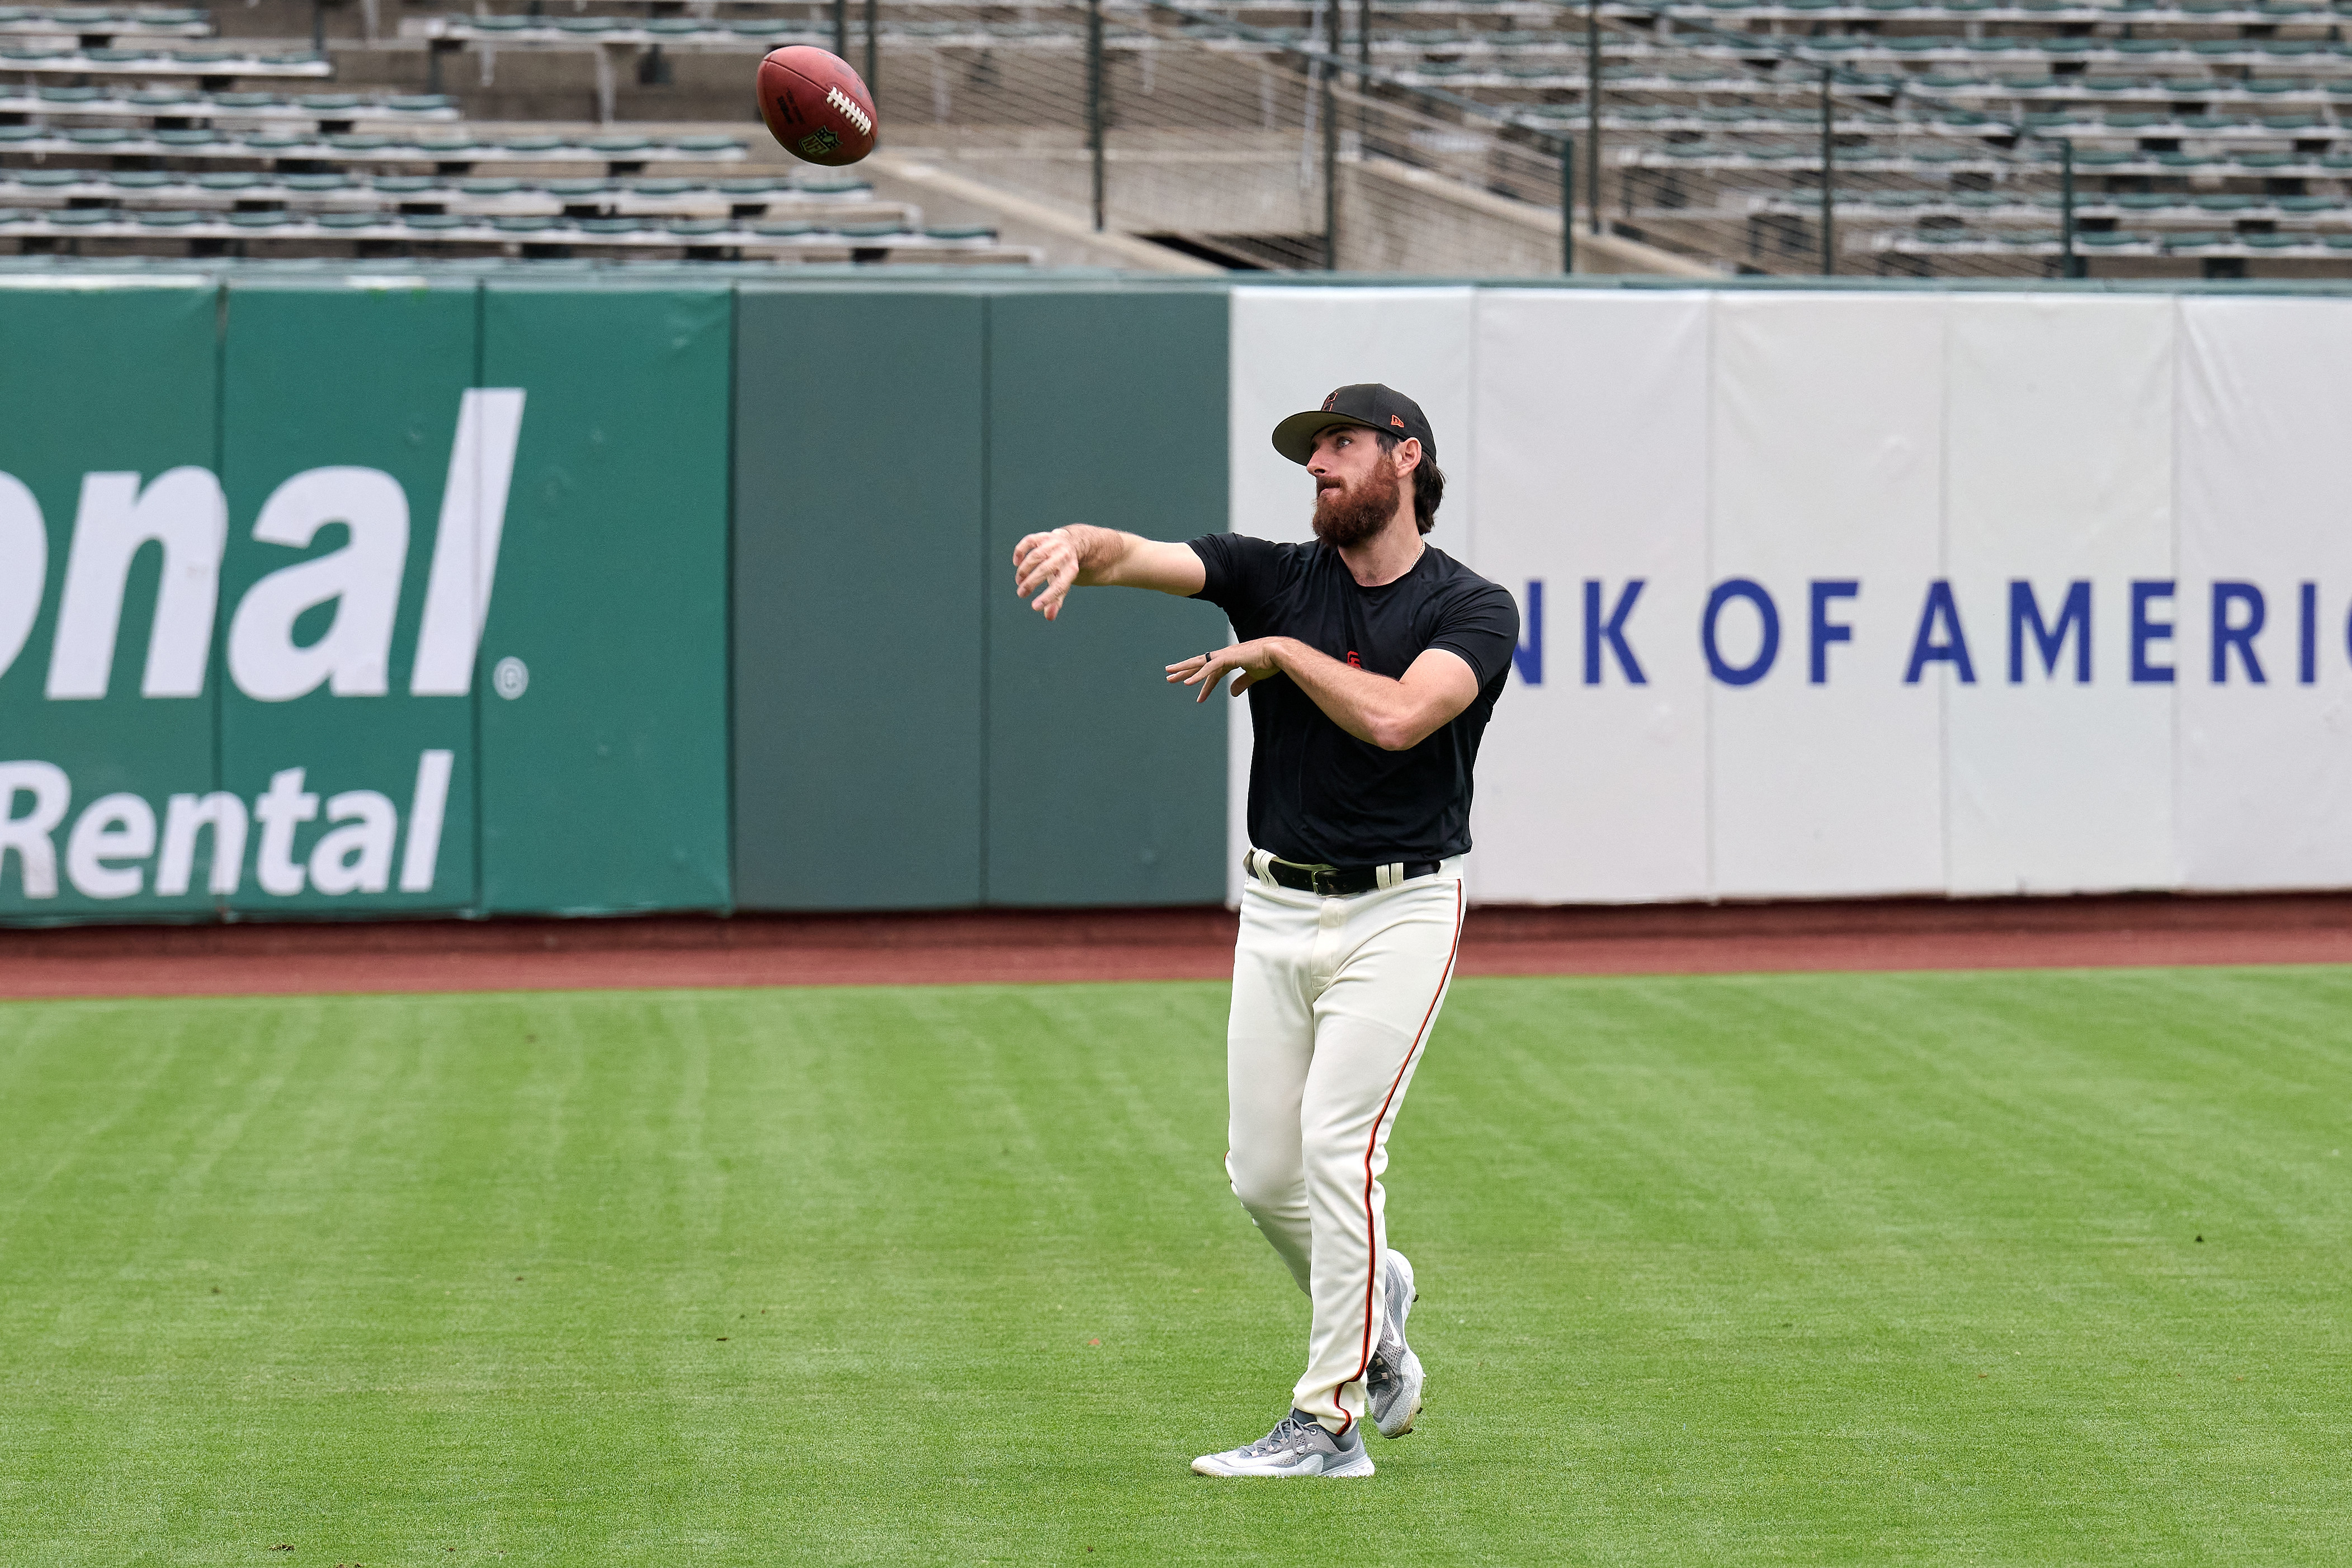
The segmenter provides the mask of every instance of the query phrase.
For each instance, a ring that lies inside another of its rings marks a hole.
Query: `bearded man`
[[[1024,537],[1015,549],[1016,589],[1053,620],[1073,585],[1126,585],[1207,599],[1224,611],[1237,637],[1233,645],[1166,666],[1167,679],[1207,695],[1231,674],[1234,695],[1248,691],[1254,736],[1244,889],[1228,1033],[1229,1177],[1234,1191],[1312,1303],[1307,1364],[1282,1418],[1263,1440],[1195,1459],[1192,1469],[1205,1476],[1370,1476],[1374,1468],[1361,1430],[1366,1417],[1387,1438],[1411,1432],[1423,1404],[1423,1367],[1404,1336],[1417,1286],[1412,1265],[1387,1246],[1382,1185],[1387,1140],[1448,986],[1460,936],[1475,757],[1517,646],[1518,611],[1508,593],[1425,543],[1444,489],[1431,429],[1418,405],[1385,385],[1350,385],[1275,426],[1273,446],[1314,478],[1314,544],[1282,544],[1223,533],[1172,544],[1080,525]]]

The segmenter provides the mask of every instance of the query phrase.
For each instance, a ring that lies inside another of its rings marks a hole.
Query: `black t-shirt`
[[[1358,585],[1338,552],[1318,542],[1278,544],[1240,535],[1212,534],[1189,542],[1207,572],[1200,597],[1223,609],[1240,640],[1282,635],[1376,674],[1400,679],[1422,651],[1441,647],[1467,661],[1480,683],[1479,694],[1460,714],[1412,749],[1392,752],[1355,738],[1331,721],[1294,680],[1279,676],[1247,690],[1255,740],[1247,821],[1252,844],[1288,861],[1349,866],[1442,859],[1468,850],[1474,765],[1481,737],[1508,674],[1518,636],[1518,610],[1509,593],[1432,547],[1397,581],[1370,589]]]

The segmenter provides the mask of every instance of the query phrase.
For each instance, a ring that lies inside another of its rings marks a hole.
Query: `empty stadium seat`
[[[225,209],[234,205],[270,205],[296,211],[366,213],[404,208],[557,216],[569,210],[688,216],[782,215],[887,215],[902,224],[915,221],[915,210],[904,204],[877,201],[865,183],[824,178],[801,183],[781,177],[705,182],[693,180],[546,180],[394,175],[369,177],[341,173],[272,175],[246,172],[190,174],[156,171],[100,172],[46,169],[0,171],[0,203],[14,208],[72,202],[134,212],[152,204],[173,210]]]
[[[372,255],[389,246],[414,254],[520,254],[524,245],[621,255],[798,256],[836,259],[912,258],[935,261],[1030,263],[1034,253],[1003,245],[993,228],[967,226],[928,231],[899,222],[824,225],[803,221],[744,225],[724,218],[614,216],[573,219],[526,215],[488,217],[441,213],[327,213],[313,216],[278,210],[213,212],[163,208],[134,214],[102,208],[39,209],[0,208],[0,235],[84,245],[103,241],[234,247],[368,247]]]
[[[225,82],[241,78],[323,78],[332,74],[328,58],[307,50],[262,53],[244,50],[84,47],[59,46],[0,47],[0,74],[98,76],[191,76]]]
[[[742,160],[746,146],[740,137],[694,135],[667,138],[625,136],[478,138],[462,133],[415,138],[390,134],[218,131],[204,128],[153,130],[116,127],[60,128],[33,125],[0,125],[0,152],[163,157],[196,161],[259,161],[272,163],[326,163],[352,165],[417,163],[467,166],[488,162],[602,163],[617,168],[638,168],[649,163],[730,163]]]

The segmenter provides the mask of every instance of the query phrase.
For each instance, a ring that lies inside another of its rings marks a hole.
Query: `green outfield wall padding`
[[[491,285],[483,291],[482,385],[525,393],[498,575],[476,672],[481,753],[483,909],[488,913],[724,908],[730,901],[728,804],[728,523],[730,294],[723,289],[562,289]]]
[[[735,855],[737,903],[749,910],[971,907],[982,901],[986,651],[983,635],[986,295],[954,290],[745,290],[738,300],[735,469]]]
[[[0,919],[100,918],[211,911],[209,837],[195,845],[188,892],[158,896],[151,870],[98,857],[76,879],[69,848],[72,826],[95,801],[128,793],[163,815],[173,794],[205,795],[215,787],[215,684],[207,670],[210,633],[180,615],[166,630],[171,679],[193,694],[142,700],[165,550],[150,542],[121,569],[91,574],[102,592],[81,599],[69,643],[96,653],[97,668],[79,679],[85,695],[47,699],[64,586],[88,473],[130,476],[96,486],[90,502],[136,521],[138,488],[183,465],[209,472],[216,467],[216,290],[188,287],[107,291],[8,291],[0,321],[0,468],[23,489],[0,480],[0,766],[16,763],[23,779],[43,765],[61,773],[67,794],[53,837],[54,895],[28,899],[22,856],[0,851]],[[39,808],[35,793],[10,788],[0,816],[24,819]],[[97,641],[103,620],[116,626],[110,660]],[[191,589],[203,595],[202,572],[182,561]],[[46,557],[46,571],[31,573],[26,547]]]
[[[222,787],[253,809],[253,839],[234,908],[254,913],[460,910],[476,903],[474,710],[467,695],[413,695],[412,677],[461,402],[477,372],[478,290],[471,287],[362,289],[327,283],[299,287],[238,285],[226,291],[221,472],[230,523],[219,623]],[[389,806],[397,826],[387,848],[379,816]],[[427,759],[447,758],[446,785]]]
[[[1011,592],[1010,552],[1023,534],[1078,521],[1175,541],[1227,527],[1227,301],[1223,292],[1128,288],[1008,292],[992,300],[989,346],[987,902],[1015,905],[1216,902],[1225,891],[1226,699],[1198,705],[1164,683],[1163,665],[1227,640],[1224,618],[1214,607],[1137,590],[1081,591],[1056,622],[1047,623]]]
[[[1022,532],[1092,521],[1171,540],[1225,527],[1226,298],[1215,289],[963,279],[708,285],[681,274],[626,281],[236,272],[203,283],[11,288],[0,320],[0,921],[1127,904],[1212,901],[1223,895],[1226,712],[1167,689],[1160,666],[1223,637],[1215,610],[1133,591],[1087,591],[1050,627],[1013,594],[1010,551]]]

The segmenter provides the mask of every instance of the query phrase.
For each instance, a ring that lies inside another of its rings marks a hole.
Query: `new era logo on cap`
[[[1418,440],[1428,461],[1436,462],[1433,435],[1420,406],[1412,399],[1381,384],[1360,384],[1339,388],[1329,395],[1318,410],[1293,415],[1277,423],[1271,438],[1276,450],[1291,461],[1304,465],[1311,458],[1316,440],[1324,431],[1339,426],[1353,426]]]

